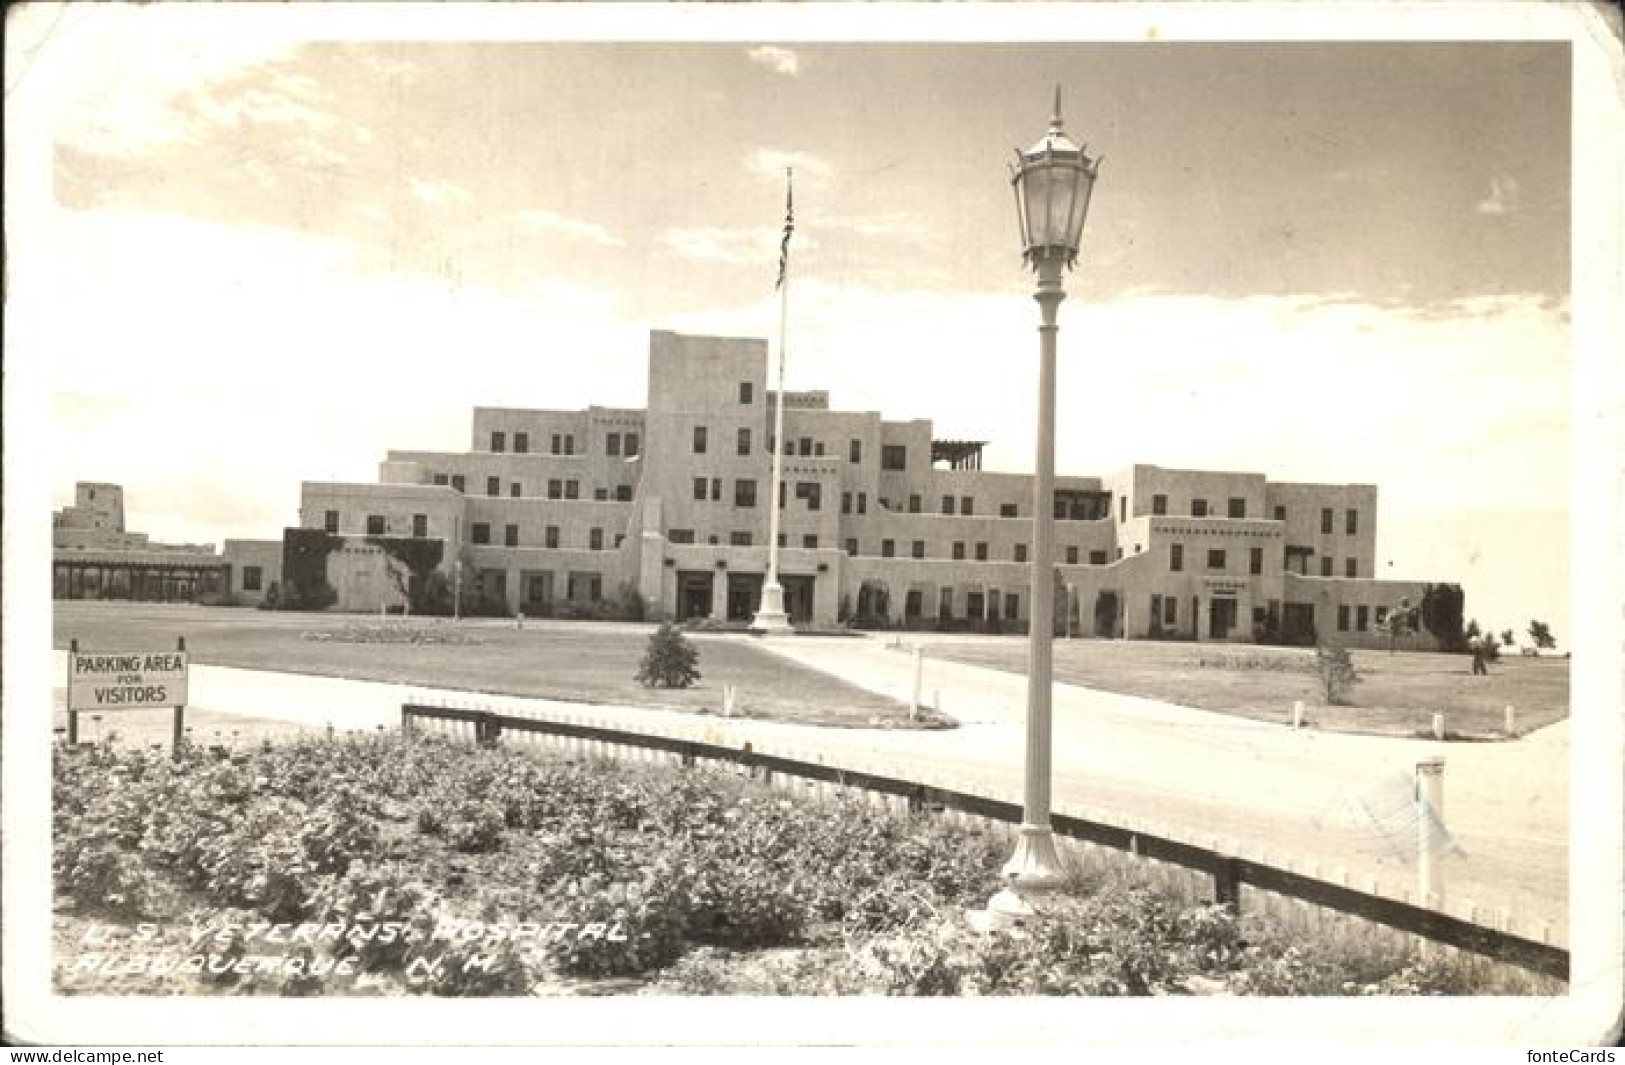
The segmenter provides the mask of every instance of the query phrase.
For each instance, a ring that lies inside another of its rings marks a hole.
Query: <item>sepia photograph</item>
[[[8,13],[4,542],[5,1034],[14,1045],[979,1044],[1262,1041],[1584,1047],[1618,1039],[1622,936],[1621,146],[1618,13],[1579,4],[449,5],[37,4]]]

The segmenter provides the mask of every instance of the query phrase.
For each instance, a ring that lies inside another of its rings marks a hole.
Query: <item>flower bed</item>
[[[962,914],[991,895],[1007,845],[1003,833],[967,831],[928,817],[893,816],[850,801],[837,810],[784,796],[726,769],[620,766],[381,734],[359,739],[305,740],[222,756],[193,751],[176,763],[160,752],[96,748],[57,751],[54,767],[56,986],[63,993],[136,993],[525,995],[538,992],[1007,994],[1338,993],[1474,990],[1486,980],[1480,969],[1334,941],[1301,943],[1220,907],[1183,905],[1122,877],[1074,885],[1023,930],[974,933]]]

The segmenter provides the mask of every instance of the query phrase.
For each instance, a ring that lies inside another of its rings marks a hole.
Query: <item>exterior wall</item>
[[[229,600],[241,605],[254,606],[262,602],[271,585],[282,581],[283,542],[274,540],[227,540],[224,544],[223,556],[229,565],[230,584],[226,590]]]
[[[650,335],[648,410],[559,411],[477,408],[469,453],[389,451],[376,485],[305,484],[300,524],[321,529],[327,510],[339,511],[339,533],[364,536],[367,515],[382,517],[387,534],[413,536],[413,516],[423,516],[428,536],[448,539],[447,567],[460,557],[476,579],[500,590],[509,610],[535,613],[635,586],[656,616],[738,617],[767,569],[772,451],[783,457],[780,572],[803,617],[827,625],[844,615],[908,624],[971,627],[1027,620],[1034,488],[1031,475],[940,468],[932,464],[933,424],[927,420],[888,421],[875,412],[831,411],[826,392],[786,392],[782,441],[773,432],[778,394],[765,388],[768,346],[761,340],[687,336],[657,330]],[[1374,581],[1376,490],[1373,486],[1273,483],[1257,473],[1183,470],[1138,465],[1107,477],[1057,476],[1056,563],[1072,630],[1084,635],[1252,640],[1256,622],[1293,608],[1323,635],[1356,646],[1385,646],[1374,611],[1421,595],[1420,583]],[[889,449],[901,449],[902,469],[888,468]],[[1339,606],[1347,607],[1348,629],[1338,628]]]

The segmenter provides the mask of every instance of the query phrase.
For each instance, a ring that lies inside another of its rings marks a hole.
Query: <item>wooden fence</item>
[[[1211,900],[1241,908],[1245,888],[1373,924],[1558,979],[1568,979],[1569,952],[1558,946],[1405,901],[1162,835],[1057,813],[1050,818],[1057,838],[1132,855],[1138,860],[1173,866],[1203,878]],[[911,812],[934,812],[1008,825],[1021,823],[1021,805],[977,794],[859,770],[694,739],[626,731],[595,724],[506,715],[486,709],[406,703],[402,707],[403,732],[433,731],[492,746],[506,734],[558,740],[575,752],[611,757],[633,751],[662,755],[685,767],[703,760],[740,766],[770,783],[777,777],[859,791],[887,798]]]

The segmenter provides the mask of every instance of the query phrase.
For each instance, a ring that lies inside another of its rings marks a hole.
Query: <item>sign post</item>
[[[178,759],[184,740],[184,711],[188,698],[188,659],[184,637],[179,637],[175,652],[136,651],[101,653],[81,652],[77,639],[70,641],[68,688],[68,741],[71,746],[78,742],[77,713],[82,710],[98,711],[173,708],[173,755]]]

